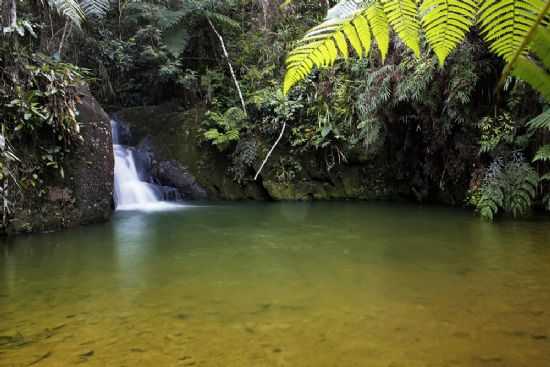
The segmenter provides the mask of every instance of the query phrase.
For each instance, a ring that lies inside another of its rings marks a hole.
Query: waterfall
[[[112,135],[113,139],[114,165],[114,199],[116,210],[159,210],[179,207],[179,205],[163,201],[166,189],[146,180],[152,181],[148,174],[137,162],[139,161],[137,152],[135,148],[122,144],[121,133],[122,126],[115,120],[111,120]]]

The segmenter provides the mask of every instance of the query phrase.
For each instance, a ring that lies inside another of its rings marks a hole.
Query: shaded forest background
[[[95,97],[107,111],[129,117],[131,128],[144,137],[168,139],[162,126],[181,127],[196,140],[173,141],[168,144],[194,144],[201,154],[192,158],[165,153],[187,165],[218,170],[219,183],[213,183],[221,198],[307,199],[393,199],[472,207],[490,220],[498,213],[508,213],[518,217],[545,206],[544,163],[531,163],[536,150],[547,138],[545,131],[531,129],[525,124],[544,109],[543,100],[525,83],[510,77],[503,90],[495,89],[505,63],[489,53],[474,30],[441,68],[435,55],[424,51],[419,59],[396,37],[391,40],[389,56],[383,64],[375,52],[357,62],[342,61],[330,70],[317,70],[287,96],[281,92],[285,57],[307,30],[321,22],[334,1],[295,1],[286,7],[276,0],[88,2],[82,3],[86,20],[74,22],[75,16],[58,3],[18,2],[17,22],[9,25],[9,0],[3,0],[4,35],[0,47],[0,99],[2,118],[2,178],[5,222],[10,216],[9,207],[24,197],[47,198],[52,180],[64,179],[64,166],[79,144],[85,144],[78,128],[76,106],[81,83],[88,83]],[[278,137],[283,126],[287,126],[280,143],[256,182],[254,177],[271,146]],[[244,188],[245,195],[229,195],[221,187],[226,182]],[[204,186],[199,171],[190,170]]]

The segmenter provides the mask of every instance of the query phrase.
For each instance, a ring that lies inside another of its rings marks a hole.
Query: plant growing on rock
[[[0,180],[6,202],[16,203],[17,196],[28,190],[35,191],[39,197],[45,193],[46,188],[42,186],[45,177],[64,177],[64,161],[67,154],[71,152],[75,145],[81,142],[80,127],[77,121],[77,105],[79,89],[88,78],[86,71],[73,65],[57,62],[43,55],[32,53],[25,49],[14,49],[4,42],[0,48],[1,55],[10,55],[11,59],[5,58],[0,59],[0,101],[3,147],[0,165],[3,171]],[[15,159],[14,151],[20,159]]]
[[[206,113],[207,120],[204,121],[203,124],[207,130],[203,134],[206,141],[217,147],[221,151],[226,150],[230,144],[239,140],[241,131],[247,127],[247,117],[243,110],[237,107],[231,107],[222,114],[210,111]]]
[[[500,211],[512,215],[516,218],[524,215],[532,208],[535,197],[539,179],[537,172],[528,164],[520,153],[516,153],[508,160],[502,159],[497,159],[490,165],[480,186],[472,196],[472,203],[483,218],[492,221]]]

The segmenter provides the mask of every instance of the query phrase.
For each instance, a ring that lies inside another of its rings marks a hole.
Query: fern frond
[[[509,62],[514,58],[514,54],[519,50],[521,50],[522,54],[526,54],[527,50],[522,50],[521,48],[532,27],[537,21],[539,15],[547,3],[542,0],[484,0],[479,10],[479,24],[481,28],[483,37],[490,45],[490,50],[502,57]]]
[[[366,16],[372,30],[372,33],[380,51],[382,59],[383,63],[388,53],[390,38],[390,29],[389,22],[383,8],[379,2],[376,2],[367,8],[366,12]]]
[[[91,16],[95,17],[100,18],[104,17],[107,13],[109,9],[110,5],[110,0],[80,0],[79,2],[83,12],[87,16]]]
[[[205,10],[204,15],[209,18],[216,23],[221,26],[237,30],[239,30],[241,27],[239,22],[235,20],[230,17],[225,15],[218,12],[211,11]]]
[[[474,24],[479,5],[478,0],[426,0],[421,3],[419,10],[422,15],[422,24],[428,42],[433,49],[438,58],[440,65],[443,65],[448,56],[464,39],[466,35]]]
[[[287,70],[283,85],[283,90],[285,94],[298,82],[306,77],[312,70],[315,67],[321,68],[333,65],[339,56],[345,59],[349,58],[349,51],[348,42],[359,57],[366,56],[370,50],[371,42],[371,35],[367,19],[363,16],[364,12],[356,12],[353,16],[344,20],[329,20],[318,26],[311,29],[287,58],[286,63]]]
[[[550,131],[550,109],[547,110],[528,122],[527,126],[532,129],[549,129]]]
[[[82,22],[85,18],[84,12],[79,4],[76,0],[46,0],[49,7],[68,19],[80,29]]]
[[[550,161],[550,144],[548,144],[543,146],[538,150],[533,159],[533,162],[541,161],[544,162]]]
[[[417,16],[418,11],[416,1],[414,0],[382,0],[384,10],[390,23],[401,39],[414,53],[417,57],[420,56],[420,25]]]
[[[512,72],[512,74],[528,83],[535,89],[542,94],[543,97],[550,101],[550,73],[539,66],[533,61],[521,55],[515,62]]]
[[[537,56],[547,69],[550,70],[550,29],[546,27],[539,26],[535,32],[533,40],[530,44],[530,51]],[[550,9],[550,1],[548,6]]]

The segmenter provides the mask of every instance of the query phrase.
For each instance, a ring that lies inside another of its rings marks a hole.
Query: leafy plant
[[[495,117],[489,116],[482,118],[478,124],[481,133],[480,146],[480,153],[487,153],[492,151],[502,142],[512,143],[515,136],[515,127],[510,114],[505,112]]]
[[[513,74],[529,83],[544,95],[550,95],[550,74],[542,69],[527,56],[528,50],[543,60],[547,60],[550,54],[548,47],[549,30],[541,26],[550,8],[550,3],[539,0],[425,0],[421,1],[407,0],[369,0],[359,9],[352,8],[337,17],[329,17],[325,22],[309,31],[287,58],[287,69],[283,89],[286,94],[298,82],[306,77],[314,67],[322,68],[332,66],[339,57],[347,59],[352,49],[360,57],[368,55],[372,44],[371,39],[373,35],[384,60],[386,54],[388,36],[391,27],[404,43],[419,57],[420,51],[421,30],[423,30],[428,44],[434,51],[442,66],[450,54],[463,40],[473,26],[480,28],[482,36],[493,52],[507,61]]]
[[[537,172],[526,162],[521,154],[517,153],[508,161],[499,158],[493,162],[489,168],[480,186],[477,191],[473,196],[472,202],[480,214],[483,218],[492,221],[499,212],[501,210],[506,213],[512,214],[515,218],[525,215],[533,205],[539,180]]]
[[[209,129],[204,132],[204,138],[213,145],[217,146],[220,151],[224,151],[231,143],[239,140],[241,129],[246,128],[246,115],[239,107],[231,107],[222,114],[210,111],[206,113],[207,120],[203,124]]]
[[[43,55],[30,53],[26,50],[1,49],[0,54],[9,54],[13,59],[0,59],[0,108],[2,112],[2,131],[0,141],[1,152],[0,159],[0,182],[4,204],[4,213],[8,212],[7,205],[17,203],[19,195],[29,190],[35,191],[39,198],[47,190],[43,185],[45,177],[64,177],[64,164],[66,155],[71,152],[73,147],[81,142],[80,128],[77,119],[77,107],[78,91],[88,79],[87,72],[71,64],[58,63]],[[18,159],[14,153],[13,146],[18,147]]]

